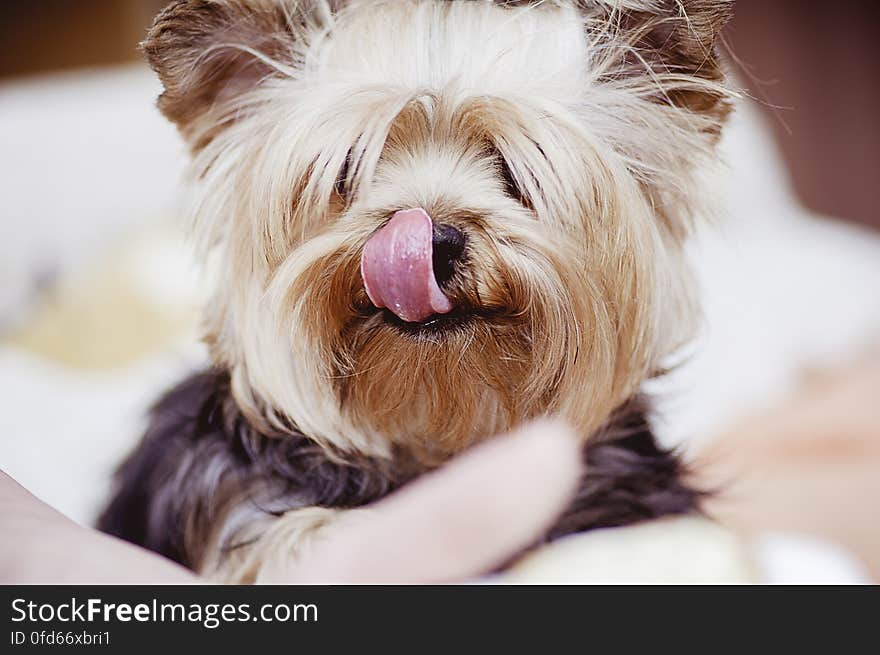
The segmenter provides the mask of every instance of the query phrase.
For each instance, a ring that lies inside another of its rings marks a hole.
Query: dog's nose
[[[442,287],[450,280],[455,270],[456,265],[463,260],[466,238],[462,232],[451,225],[443,224],[434,224],[432,238],[433,260],[433,268],[437,283]]]

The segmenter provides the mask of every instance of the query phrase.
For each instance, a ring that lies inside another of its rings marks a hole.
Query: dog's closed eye
[[[517,180],[508,162],[499,150],[495,149],[493,154],[495,158],[497,171],[504,188],[505,193],[511,198],[524,205],[528,205],[528,200],[526,194]]]
[[[338,195],[347,201],[349,199],[350,187],[350,182],[349,178],[352,161],[352,151],[349,149],[337,176],[334,188]]]

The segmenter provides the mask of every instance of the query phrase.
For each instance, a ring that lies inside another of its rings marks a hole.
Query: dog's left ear
[[[722,85],[725,75],[718,47],[722,30],[732,16],[734,0],[581,0],[589,17],[595,42],[600,47],[608,47],[613,54],[613,62],[606,74],[609,79],[642,83],[645,88],[654,87],[653,100],[705,115],[717,113],[721,119],[727,113],[726,94]]]
[[[210,112],[223,109],[223,105],[255,87],[267,77],[277,73],[277,64],[293,65],[296,20],[300,17],[280,0],[174,0],[158,15],[141,46],[148,61],[161,80],[164,90],[158,101],[159,108],[168,119],[175,123],[184,135],[196,140],[192,145],[197,148],[210,138],[200,120]]]

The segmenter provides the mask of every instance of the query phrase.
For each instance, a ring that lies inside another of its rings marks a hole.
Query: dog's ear
[[[722,118],[727,113],[726,94],[722,84],[725,76],[718,47],[722,30],[732,16],[734,0],[587,0],[591,31],[599,47],[608,47],[613,54],[613,62],[606,73],[607,78],[619,80],[637,80],[655,88],[654,100],[704,114],[719,113]]]
[[[292,64],[296,18],[281,0],[175,0],[158,14],[141,47],[150,65],[158,75],[165,89],[157,103],[163,114],[189,136],[198,120],[211,111],[257,86],[261,80],[276,73],[278,64]]]

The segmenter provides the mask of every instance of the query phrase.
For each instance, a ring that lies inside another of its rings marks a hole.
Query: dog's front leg
[[[201,574],[214,581],[222,583],[243,584],[282,582],[291,582],[291,572],[296,569],[296,563],[308,555],[317,537],[325,528],[357,510],[340,510],[318,507],[308,507],[287,512],[270,523],[253,524],[235,534],[234,539],[218,539],[208,551],[208,556],[199,568]]]

